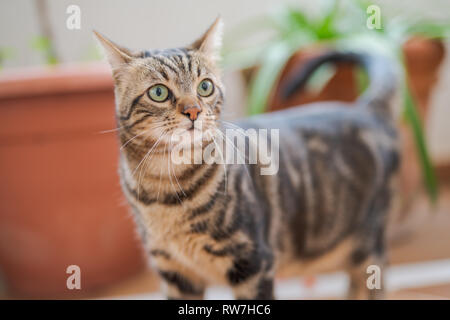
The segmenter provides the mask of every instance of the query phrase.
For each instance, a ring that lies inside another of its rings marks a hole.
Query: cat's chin
[[[212,134],[212,130],[202,130],[195,128],[187,129],[182,132],[178,132],[177,135],[172,136],[172,144],[171,142],[172,149],[189,149],[197,147],[204,148],[209,144],[214,142],[214,138]]]
[[[194,144],[203,142],[207,141],[211,141],[213,140],[212,133],[213,131],[209,129],[203,130],[204,129],[194,128],[188,128],[190,129],[186,129],[185,134],[188,138],[191,143]]]

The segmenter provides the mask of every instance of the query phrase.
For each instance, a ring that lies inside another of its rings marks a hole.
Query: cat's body
[[[279,172],[274,175],[261,175],[259,164],[174,164],[168,155],[173,145],[164,139],[168,127],[185,127],[184,135],[193,135],[189,125],[203,121],[205,128],[220,129],[218,118],[223,100],[223,90],[212,60],[206,55],[217,21],[203,38],[188,48],[155,53],[132,54],[102,38],[103,45],[116,52],[110,52],[116,83],[117,112],[120,130],[119,136],[122,143],[120,173],[123,189],[131,205],[147,253],[166,286],[167,296],[171,298],[201,298],[206,287],[211,284],[225,284],[231,286],[237,298],[273,298],[273,280],[276,273],[284,268],[294,268],[301,272],[314,272],[336,267],[346,268],[351,276],[351,298],[376,297],[381,291],[366,289],[366,268],[373,263],[382,268],[384,261],[384,231],[391,194],[391,187],[398,165],[396,133],[388,111],[387,90],[382,91],[383,95],[369,101],[362,99],[359,106],[345,107],[332,103],[299,108],[250,118],[236,123],[242,128],[279,129]],[[173,78],[172,95],[159,104],[145,96],[147,88],[158,82],[167,83]],[[207,77],[215,84],[215,91],[207,97],[199,86],[198,94],[192,93]],[[147,82],[148,77],[158,78]],[[151,136],[143,136],[149,130]]]

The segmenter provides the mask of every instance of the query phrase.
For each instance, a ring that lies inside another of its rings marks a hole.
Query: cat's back
[[[373,129],[380,131],[389,131],[390,134],[395,134],[395,130],[390,119],[383,117],[378,117],[368,110],[352,104],[342,102],[319,102],[287,109],[258,115],[235,121],[237,125],[245,129],[253,128],[258,129],[279,129],[281,134],[288,134],[291,130],[304,131],[309,131],[314,130],[325,135],[331,131],[344,127],[348,128]]]
[[[237,122],[243,129],[279,129],[279,169],[272,181],[278,185],[279,197],[280,219],[290,235],[287,241],[294,243],[293,254],[304,258],[316,256],[333,248],[344,238],[358,228],[357,224],[366,219],[362,216],[374,190],[387,183],[388,179],[398,168],[397,134],[391,120],[354,105],[333,103],[320,103],[257,116]]]
[[[366,164],[376,160],[375,158],[381,157],[388,161],[385,154],[389,153],[396,157],[398,152],[398,138],[395,123],[390,116],[379,114],[359,105],[335,102],[321,102],[270,113],[263,114],[236,121],[237,125],[245,130],[250,129],[266,129],[268,139],[272,139],[269,131],[276,130],[279,134],[279,143],[280,157],[289,156],[293,153],[301,154],[305,157],[311,156],[322,157],[327,157],[327,161],[335,161],[338,154],[343,153],[348,156],[352,154],[356,155],[363,153],[366,149]],[[355,159],[351,159],[349,165],[354,167],[357,163]],[[298,161],[302,159],[297,157]]]

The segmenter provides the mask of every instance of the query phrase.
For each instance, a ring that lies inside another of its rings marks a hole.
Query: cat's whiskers
[[[128,127],[128,125],[125,125],[111,129],[103,130],[98,132],[99,134],[103,134],[108,133],[116,132],[123,129]]]
[[[120,126],[122,127],[112,128],[114,129],[109,129],[97,132],[100,134],[110,133],[118,131],[125,128],[127,126]]]
[[[224,120],[219,119],[216,121],[218,121],[223,124],[226,125],[230,126],[230,127],[235,129],[238,130],[242,130],[244,129],[240,127],[235,124],[232,123]]]
[[[124,143],[120,148],[120,150],[121,150],[126,147],[129,143],[138,137],[143,135],[149,132],[152,129],[148,129],[134,136]]]
[[[152,152],[159,144],[162,140],[166,133],[164,132],[157,141],[152,147],[149,151],[144,157],[141,161],[138,166],[135,170],[140,166],[143,161],[144,161],[144,167],[147,168],[147,161],[153,156]],[[141,169],[139,173],[137,189],[137,194],[139,199],[140,183],[141,185],[142,171],[143,167],[141,167]],[[131,174],[134,175],[134,172]],[[144,172],[146,170],[145,168]]]
[[[242,151],[237,149],[232,140],[231,142],[231,139],[227,137],[227,135],[223,133],[220,129],[216,129],[217,132],[225,139],[224,142],[229,143],[237,153],[237,155],[241,157],[241,160],[243,160],[245,164],[246,159],[248,162],[248,159],[246,155],[244,153],[244,156]],[[245,138],[245,135],[244,136]]]
[[[120,150],[121,150],[126,147],[129,143],[138,137],[143,135],[147,133],[152,130],[160,128],[162,128],[166,125],[165,124],[164,122],[157,122],[159,123],[155,123],[155,125],[147,128],[142,132],[134,136],[124,143],[120,148]]]
[[[175,179],[181,191],[186,198],[186,195],[183,189],[180,184],[175,171],[172,165],[172,171]],[[170,144],[172,145],[172,140]]]
[[[159,183],[157,197],[157,201],[159,200],[159,196],[161,187],[162,177],[162,168],[164,167],[160,166],[160,170]],[[165,158],[166,155],[167,141],[164,146],[164,150],[163,154]],[[167,155],[168,157],[168,152]]]
[[[235,132],[239,134],[245,139],[248,137],[245,133],[242,132],[243,129],[242,128],[238,126],[233,124],[226,121],[221,120],[217,120],[223,123],[224,125],[228,125],[231,126],[231,129],[235,129],[234,133]],[[226,137],[226,133],[224,133],[218,129],[223,136]],[[244,155],[245,160],[249,161],[246,155]],[[234,146],[234,143],[231,144]],[[249,142],[250,144],[250,141]],[[242,152],[241,153],[242,155]]]
[[[212,136],[213,142],[217,148],[217,149],[220,153],[221,156],[224,169],[224,181],[225,179],[224,188],[224,192],[226,195],[227,191],[227,174],[226,163],[222,150],[220,150],[220,147],[215,138],[213,134]]]
[[[164,136],[165,135],[161,135],[149,150],[146,154],[141,160],[134,170],[133,169],[132,176],[133,176],[138,169],[146,158],[152,151],[157,145],[159,142]]]
[[[247,174],[251,181],[251,176],[249,172],[246,163],[246,159],[248,162],[248,158],[244,155],[243,157],[242,155],[242,151],[238,150],[234,144],[223,132],[218,129],[216,129],[216,132],[220,134],[222,138],[226,145],[230,144],[233,147],[237,154],[237,156],[240,156],[242,161],[244,162],[244,167]]]
[[[168,172],[169,180],[173,190],[174,191],[177,198],[181,205],[183,206],[183,203],[179,196],[177,191],[172,181],[171,174],[170,166],[170,162],[171,158],[169,156],[168,159]],[[170,140],[170,144],[169,148],[171,149],[171,146],[172,144]]]

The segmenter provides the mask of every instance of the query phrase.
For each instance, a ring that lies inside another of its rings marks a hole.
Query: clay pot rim
[[[5,99],[21,97],[27,97],[78,92],[112,90],[113,86],[113,82],[110,69],[106,62],[90,62],[86,63],[79,63],[61,64],[53,66],[38,66],[32,67],[2,70],[0,73],[0,99]]]

